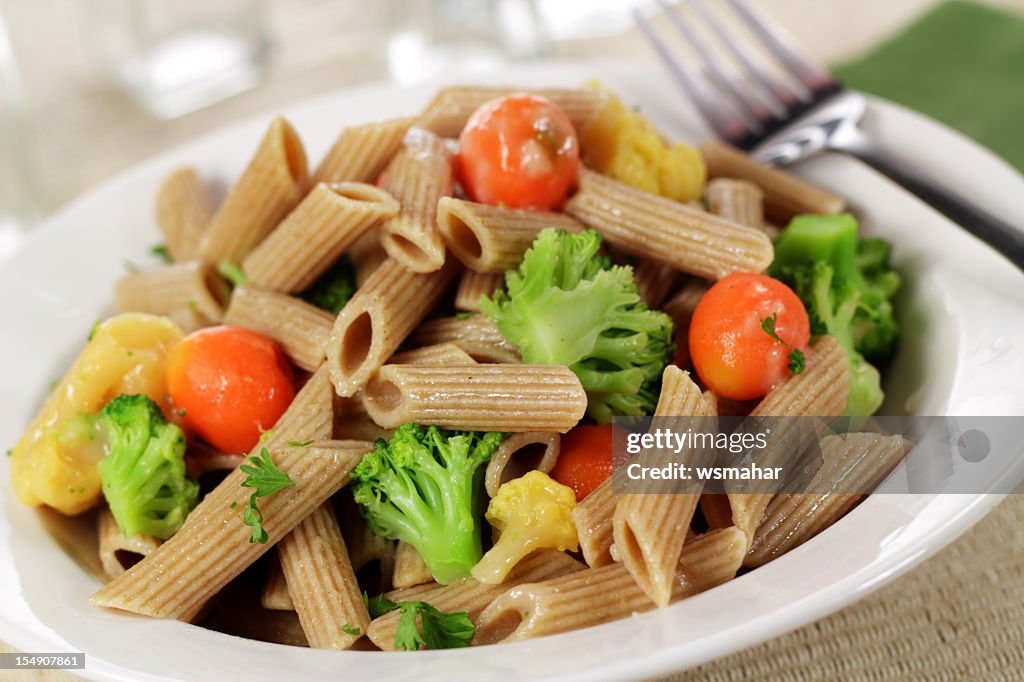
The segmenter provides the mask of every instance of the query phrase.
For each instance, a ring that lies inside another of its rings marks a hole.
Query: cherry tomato
[[[734,273],[717,282],[702,297],[693,313],[689,330],[689,350],[694,367],[704,384],[718,395],[732,400],[748,400],[762,396],[791,375],[789,367],[793,351],[806,352],[810,335],[808,315],[801,301],[791,289],[780,281],[765,275],[746,273]],[[772,327],[781,342],[766,331],[765,326]]]
[[[567,115],[559,108],[543,97],[524,93],[516,93],[487,102],[473,113],[460,136],[455,165],[459,180],[467,195],[476,202],[513,208],[542,209],[555,209],[563,203],[577,176],[579,165],[579,152],[577,135]]]
[[[290,404],[295,395],[292,369],[277,343],[262,334],[240,327],[219,326],[199,330],[189,335],[172,348],[167,359],[168,388],[173,405],[183,413],[184,424],[213,446],[227,453],[247,453],[255,446],[262,432],[272,427]]]
[[[613,433],[611,424],[589,424],[575,427],[562,437],[558,461],[549,475],[552,479],[571,488],[576,495],[577,501],[581,501],[606,479],[611,475],[613,466],[612,452],[613,446]]]

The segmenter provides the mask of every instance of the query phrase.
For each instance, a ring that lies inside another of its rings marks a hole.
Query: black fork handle
[[[995,249],[1019,269],[1024,271],[1024,231],[1003,220],[956,192],[946,187],[942,183],[891,152],[870,144],[857,144],[842,149],[874,168],[911,192],[972,234]]]

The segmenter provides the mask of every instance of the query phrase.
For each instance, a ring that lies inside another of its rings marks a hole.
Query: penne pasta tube
[[[651,260],[643,260],[634,267],[634,278],[641,297],[650,309],[658,309],[681,275],[671,266]]]
[[[216,323],[197,311],[193,306],[186,306],[175,310],[165,315],[186,334],[206,327],[215,325]]]
[[[613,526],[612,519],[619,496],[613,492],[611,477],[601,483],[574,508],[572,513],[576,525],[582,554],[587,565],[594,568],[612,563],[611,548],[613,541]]]
[[[480,614],[472,644],[481,645],[524,640],[591,626],[626,617],[653,608],[653,603],[622,565],[614,564],[596,568],[592,568],[540,582],[521,584],[502,593]],[[746,546],[746,538],[733,527],[709,532],[692,540],[676,568],[671,599],[676,601],[724,583],[733,578]]]
[[[316,185],[302,201],[244,260],[242,266],[251,284],[273,290],[292,293],[306,289],[337,260],[345,249],[374,225],[397,214],[400,205],[387,192],[372,185],[353,182]]]
[[[268,336],[278,342],[287,356],[299,367],[308,371],[314,371],[324,362],[325,348],[335,317],[327,312],[295,297],[249,285],[242,285],[235,289],[224,318],[226,324],[248,328]]]
[[[411,272],[395,259],[388,259],[352,297],[336,319],[326,345],[327,364],[337,393],[344,397],[353,396],[370,377],[394,352],[415,327],[439,301],[458,272],[457,264],[449,262],[439,271],[424,274]]]
[[[451,155],[442,139],[430,132],[420,128],[413,128],[404,136],[403,145],[390,161],[381,177],[380,185],[393,195],[400,205],[398,214],[384,221],[381,227],[381,243],[388,255],[414,272],[427,273],[440,269],[445,261],[445,246],[437,227],[436,216],[438,200],[452,193],[454,177]]]
[[[447,342],[439,344],[424,346],[395,354],[389,359],[388,364],[435,365],[472,365],[477,363],[463,350],[453,343]]]
[[[227,303],[231,293],[227,283],[217,274],[212,266],[196,261],[189,261],[126,274],[117,281],[114,292],[115,304],[121,312],[134,312],[161,315],[172,315],[183,309],[190,309],[207,320],[215,322],[222,320],[224,315],[224,307]]]
[[[683,272],[710,279],[719,279],[733,272],[761,272],[769,266],[774,256],[771,242],[763,232],[731,222],[685,205],[635,188],[588,170],[580,172],[579,189],[566,205],[565,210],[589,226],[598,230],[613,245],[625,252],[641,258],[656,260]]]
[[[199,179],[194,169],[188,167],[177,170],[165,179],[157,191],[155,215],[157,224],[163,235],[166,248],[173,262],[185,262],[198,258],[201,238],[213,215],[212,203],[208,192]]]
[[[507,341],[498,329],[493,319],[484,314],[476,314],[464,317],[454,317],[434,319],[424,323],[418,327],[412,336],[412,341],[419,344],[428,345],[450,342],[460,347],[476,361],[487,363],[520,363],[521,359],[515,346]]]
[[[467,268],[479,272],[503,272],[517,267],[539,232],[549,226],[575,233],[585,228],[578,220],[564,213],[502,208],[444,196],[438,203],[437,208],[437,225],[449,249]]]
[[[483,273],[468,269],[463,271],[456,292],[454,304],[456,309],[460,311],[479,312],[480,308],[479,303],[481,296],[493,297],[495,291],[504,289],[505,284],[504,273]]]
[[[97,516],[98,552],[104,575],[107,580],[112,580],[125,572],[130,568],[159,547],[162,541],[156,537],[145,535],[136,535],[131,538],[126,538],[118,526],[109,508],[103,507]]]
[[[308,175],[307,161],[301,141],[288,122],[279,116],[272,123],[246,169],[231,189],[203,234],[199,251],[202,261],[215,264],[225,259],[238,263],[296,206],[305,192]]]
[[[688,331],[693,313],[701,298],[711,285],[709,281],[697,278],[691,278],[687,283],[661,306],[661,310],[670,316],[673,320],[676,332],[676,338],[684,340],[680,343],[674,361],[680,366],[687,366],[690,362],[688,342]]]
[[[294,611],[295,607],[288,590],[288,585],[277,552],[274,552],[271,557],[261,596],[261,605],[264,609],[276,611]]]
[[[759,163],[738,149],[716,139],[702,146],[701,152],[706,164],[709,178],[713,179],[723,177],[751,181],[764,192],[764,209],[769,220],[785,224],[795,215],[806,213],[825,214],[835,214],[844,210],[845,202],[839,197],[807,182],[791,172]]]
[[[416,549],[407,543],[398,541],[394,557],[394,569],[392,579],[392,584],[395,589],[403,589],[432,582],[433,578],[429,569]]]
[[[700,496],[699,491],[692,493],[655,492],[624,495],[620,497],[612,516],[613,538],[619,560],[643,591],[660,607],[666,606],[671,599],[676,568]],[[663,373],[661,394],[654,413],[655,417],[708,415],[708,410],[700,389],[685,372],[670,364]]]
[[[369,230],[361,236],[347,249],[346,254],[352,262],[355,272],[355,281],[357,288],[361,288],[377,268],[387,260],[388,256],[380,242],[380,228],[376,227]]]
[[[765,226],[763,204],[764,194],[756,184],[747,180],[724,178],[716,178],[707,183],[705,191],[705,199],[710,212],[723,218],[739,224],[757,228],[769,232]]]
[[[559,433],[547,432],[522,432],[508,435],[489,460],[485,472],[485,489],[490,497],[494,497],[502,484],[510,480],[521,477],[533,469],[547,474],[555,467],[560,451],[561,437]]]
[[[450,86],[441,90],[427,106],[417,120],[417,125],[432,131],[443,137],[458,137],[472,113],[483,104],[493,99],[515,92],[528,91],[547,98],[566,113],[580,137],[582,136],[608,102],[608,93],[599,89],[527,88],[471,86]]]
[[[370,618],[331,504],[328,500],[304,520],[277,546],[281,565],[299,619],[311,648],[348,649],[366,631]]]
[[[385,597],[395,602],[410,601],[425,601],[442,612],[465,611],[474,621],[493,599],[513,585],[529,582],[541,581],[584,570],[584,566],[567,554],[556,550],[539,550],[518,563],[503,583],[496,585],[484,584],[471,579],[448,585],[428,584],[386,593]],[[396,651],[394,641],[400,614],[396,610],[372,620],[367,633],[372,642],[385,651]]]
[[[313,184],[353,181],[357,182],[374,183],[382,171],[401,146],[402,140],[414,119],[409,117],[363,124],[345,129],[321,161],[312,178]]]
[[[354,570],[368,582],[371,593],[377,593],[390,589],[394,569],[396,549],[396,541],[376,535],[369,527],[351,495],[345,495],[340,506],[340,519],[344,537],[349,550],[350,561]]]
[[[374,421],[387,429],[409,422],[431,424],[450,429],[517,432],[543,430],[563,433],[575,426],[584,415],[587,404],[586,395],[576,375],[567,367],[555,365],[480,364],[476,365],[384,365],[370,380],[364,390],[364,405]]]
[[[249,542],[251,530],[241,519],[252,489],[241,487],[246,475],[237,469],[208,495],[190,515],[182,529],[153,553],[93,595],[92,604],[150,616],[190,621],[196,617],[208,600],[272,546]],[[259,506],[264,518],[264,528],[271,538],[278,540],[284,537],[307,516],[342,486],[344,479],[360,460],[366,450],[354,449],[346,452],[331,448],[278,446],[267,446],[277,467],[288,474],[295,484],[260,500]]]
[[[743,564],[748,567],[760,566],[798,546],[835,522],[861,500],[864,494],[839,491],[868,490],[879,484],[904,458],[912,444],[900,435],[884,436],[872,433],[850,433],[826,436],[821,442],[822,468],[818,470],[809,486],[811,490],[833,490],[829,492],[806,494],[776,495],[769,504]]]

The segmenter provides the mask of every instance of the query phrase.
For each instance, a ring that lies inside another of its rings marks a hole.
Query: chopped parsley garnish
[[[90,329],[87,339],[89,341],[93,340],[93,339],[101,324],[101,320],[97,319],[94,323]]]
[[[447,613],[441,612],[426,602],[418,601],[400,602],[401,615],[396,629],[395,648],[413,651],[423,648],[430,649],[443,649],[467,647],[476,630],[466,611]]]
[[[247,284],[249,280],[239,264],[227,259],[219,261],[217,268],[217,272],[231,283],[235,287]]]
[[[777,320],[777,312],[760,320],[760,326],[771,338],[785,346],[790,351],[789,358],[788,368],[791,373],[795,375],[799,374],[805,369],[805,357],[804,353],[779,337],[776,331],[775,327]]]
[[[346,623],[341,626],[342,631],[350,635],[358,636],[362,634],[360,628],[352,626]]]
[[[287,445],[294,447],[307,447],[316,441],[310,440],[300,442],[295,440],[287,440]]]
[[[171,264],[173,260],[166,244],[160,243],[151,247],[151,254],[167,264]]]
[[[364,590],[363,595],[363,599],[371,619],[375,619],[390,612],[399,608],[399,604],[385,598],[383,594],[379,594],[369,598],[367,594]]]
[[[267,497],[295,484],[288,474],[278,468],[273,462],[269,452],[266,448],[262,448],[259,456],[251,456],[247,458],[251,465],[245,464],[240,466],[241,471],[247,475],[247,479],[241,483],[242,487],[255,488],[243,513],[243,523],[253,528],[250,543],[258,542],[265,545],[269,538],[262,524],[263,516],[257,505],[257,499]]]

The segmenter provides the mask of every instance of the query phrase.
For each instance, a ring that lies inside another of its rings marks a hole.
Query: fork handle
[[[992,247],[1009,260],[1019,269],[1024,271],[1024,232],[1001,219],[888,150],[881,148],[862,135],[841,146],[841,150],[851,154],[885,175],[911,192],[972,234]]]

